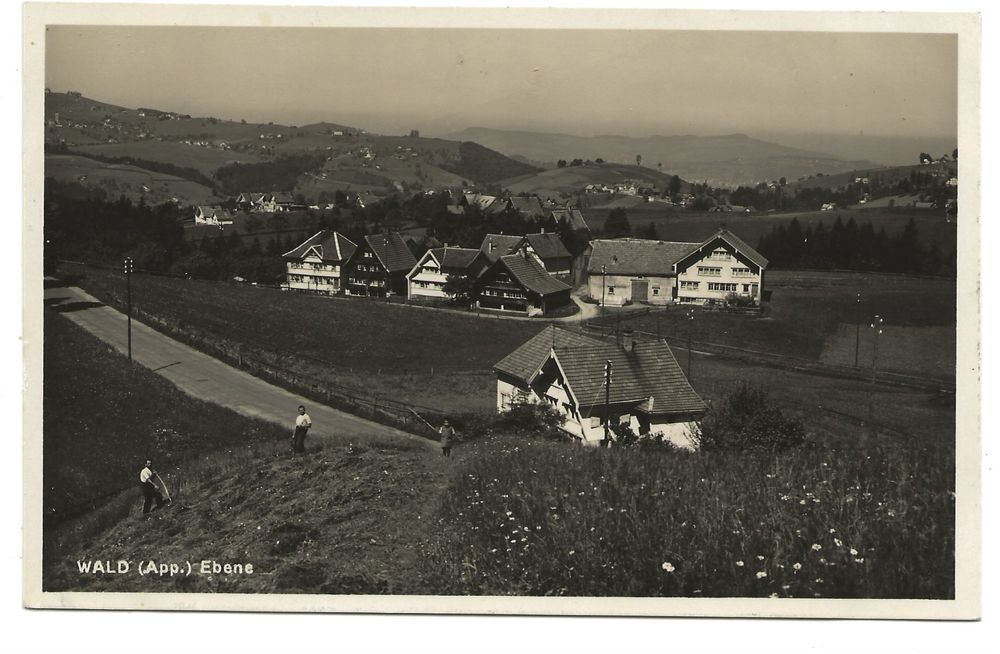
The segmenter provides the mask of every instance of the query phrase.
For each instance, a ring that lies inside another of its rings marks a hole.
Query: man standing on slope
[[[299,415],[296,417],[294,434],[293,435],[293,452],[301,453],[305,451],[304,443],[308,431],[311,427],[312,423],[310,418],[306,412],[304,406],[300,405],[298,408]]]
[[[140,482],[144,498],[143,510],[143,514],[146,515],[157,509],[161,508],[164,503],[164,498],[153,480],[158,476],[151,467],[152,461],[147,459],[140,473]],[[156,506],[152,508],[154,501]]]

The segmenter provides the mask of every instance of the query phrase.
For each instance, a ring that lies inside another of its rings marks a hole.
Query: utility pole
[[[883,331],[882,327],[884,320],[877,314],[870,326],[874,331],[874,351],[872,363],[872,376],[871,381],[874,386],[876,379],[877,365],[879,349],[879,341]]]
[[[125,257],[123,262],[124,264],[124,274],[126,278],[127,286],[127,315],[128,335],[127,339],[128,345],[128,356],[130,363],[132,360],[132,313],[131,290],[131,275],[134,269],[133,265],[133,261],[131,257]]]
[[[859,355],[860,333],[860,318],[861,296],[860,290],[857,294],[855,317],[856,327],[856,346],[854,366],[856,369],[859,364]]]
[[[605,305],[606,287],[606,265],[602,265],[602,291],[601,312],[602,318],[605,313]]]
[[[687,346],[688,354],[688,363],[687,369],[688,382],[692,381],[692,339],[694,315],[694,308],[687,310],[688,328],[687,332],[688,340]]]
[[[605,371],[605,407],[604,442],[603,444],[606,448],[610,443],[610,391],[612,376],[612,364],[611,360],[606,360]]]

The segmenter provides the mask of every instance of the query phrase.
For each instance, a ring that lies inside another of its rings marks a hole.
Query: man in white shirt
[[[295,425],[295,430],[293,436],[293,452],[304,452],[305,448],[304,444],[306,435],[312,424],[311,420],[305,410],[305,407],[300,405],[297,410],[299,414],[296,418]]]
[[[154,481],[157,476],[151,467],[152,463],[151,460],[146,460],[145,464],[140,473],[140,482],[142,489],[144,498],[143,511],[144,516],[152,511],[162,507],[164,503],[164,499]],[[154,501],[156,506],[152,508]]]

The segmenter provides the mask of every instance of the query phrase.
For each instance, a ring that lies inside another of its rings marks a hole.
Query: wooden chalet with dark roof
[[[477,277],[473,293],[477,308],[507,312],[519,313],[530,316],[542,315],[571,302],[569,285],[550,275],[536,259],[522,252],[501,256]]]
[[[417,264],[414,255],[398,232],[384,234],[370,235],[363,238],[356,251],[344,267],[345,289],[347,295],[384,297],[391,295],[400,295],[405,297],[407,290],[406,274]]]
[[[557,233],[543,233],[527,234],[515,248],[517,250],[523,249],[527,254],[537,258],[548,273],[558,275],[566,275],[570,274],[572,263],[572,256]]]
[[[600,444],[605,438],[605,425],[628,424],[637,434],[658,434],[680,448],[697,449],[693,433],[697,424],[705,415],[706,405],[691,386],[676,360],[668,344],[663,340],[637,340],[627,330],[618,341],[588,336],[550,325],[497,363],[493,368],[497,378],[497,410],[504,413],[517,403],[530,402],[550,405],[564,416],[563,429],[586,444]],[[606,397],[605,389],[606,367],[611,364],[611,385]]]
[[[336,231],[323,230],[314,235],[298,246],[282,255],[286,263],[286,288],[309,291],[330,295],[340,294],[343,290],[343,266],[353,256],[358,246],[349,239]]]

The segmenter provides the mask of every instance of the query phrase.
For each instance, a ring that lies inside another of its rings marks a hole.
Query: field
[[[954,596],[954,409],[947,397],[899,387],[877,386],[700,355],[694,359],[693,385],[712,403],[745,379],[765,387],[783,410],[804,419],[810,443],[782,454],[589,449],[522,436],[465,433],[452,460],[405,441],[328,442],[297,459],[275,448],[266,433],[220,409],[214,415],[149,373],[138,370],[52,313],[46,323],[46,459],[61,460],[66,468],[46,469],[46,487],[100,479],[93,489],[131,476],[149,448],[171,453],[169,469],[176,504],[144,521],[135,514],[138,493],[127,491],[94,511],[46,531],[45,590],[470,594],[595,596],[948,598]],[[137,302],[232,340],[282,351],[331,357],[383,392],[404,379],[378,376],[381,366],[421,365],[408,385],[434,384],[426,365],[476,366],[493,361],[540,328],[537,324],[484,319],[364,301],[323,299],[239,286],[136,276],[132,287]],[[77,559],[252,562],[256,573],[153,577],[79,575]],[[451,374],[434,392],[466,398],[470,378]],[[115,277],[90,274],[77,282],[92,290],[114,292]],[[868,401],[877,407],[875,439],[859,439]],[[234,448],[228,438],[260,443]],[[128,442],[136,433],[152,440]]]
[[[697,310],[694,324],[696,341],[715,343],[837,365],[854,365],[857,319],[861,322],[860,336],[857,340],[859,365],[868,369],[874,357],[874,337],[869,325],[876,314],[884,319],[884,333],[880,340],[878,368],[944,380],[953,380],[955,364],[956,285],[954,280],[868,273],[838,273],[795,271],[767,272],[766,287],[771,293],[771,299],[762,317],[747,316]],[[679,339],[687,338],[686,307],[671,307],[627,321],[633,328]],[[862,296],[860,307],[857,302],[857,292]]]
[[[182,167],[193,168],[210,177],[217,168],[233,163],[255,163],[261,161],[260,157],[243,153],[212,148],[202,147],[176,142],[139,141],[123,143],[80,146],[74,149],[84,154],[89,153],[111,157],[130,157],[168,163]]]
[[[669,184],[670,176],[650,168],[630,165],[606,163],[577,166],[569,166],[547,170],[533,175],[520,176],[503,181],[503,186],[513,194],[526,193],[538,194],[544,200],[547,196],[558,200],[561,194],[575,194],[588,184],[601,184],[612,185],[631,180],[643,185],[648,185],[663,189]]]
[[[182,204],[211,204],[220,201],[213,190],[198,183],[162,173],[149,171],[139,167],[123,164],[108,164],[80,156],[47,154],[45,158],[45,176],[67,182],[77,182],[104,190],[112,200],[124,195],[134,202],[144,199],[147,204],[159,204],[170,201],[176,197]],[[143,189],[144,184],[150,191]]]
[[[723,226],[755,248],[761,237],[780,225],[787,225],[795,217],[804,229],[808,225],[814,227],[821,222],[830,229],[839,216],[844,223],[853,218],[859,226],[870,222],[877,233],[883,226],[890,237],[900,233],[912,217],[916,222],[919,239],[925,247],[936,242],[943,252],[955,252],[957,242],[957,223],[945,221],[944,210],[903,208],[840,209],[833,211],[821,211],[782,213],[741,213],[733,212],[705,213],[666,207],[656,202],[626,209],[632,232],[638,234],[650,223],[655,224],[660,240],[700,242]],[[583,213],[594,230],[602,229],[612,207],[587,207]]]

